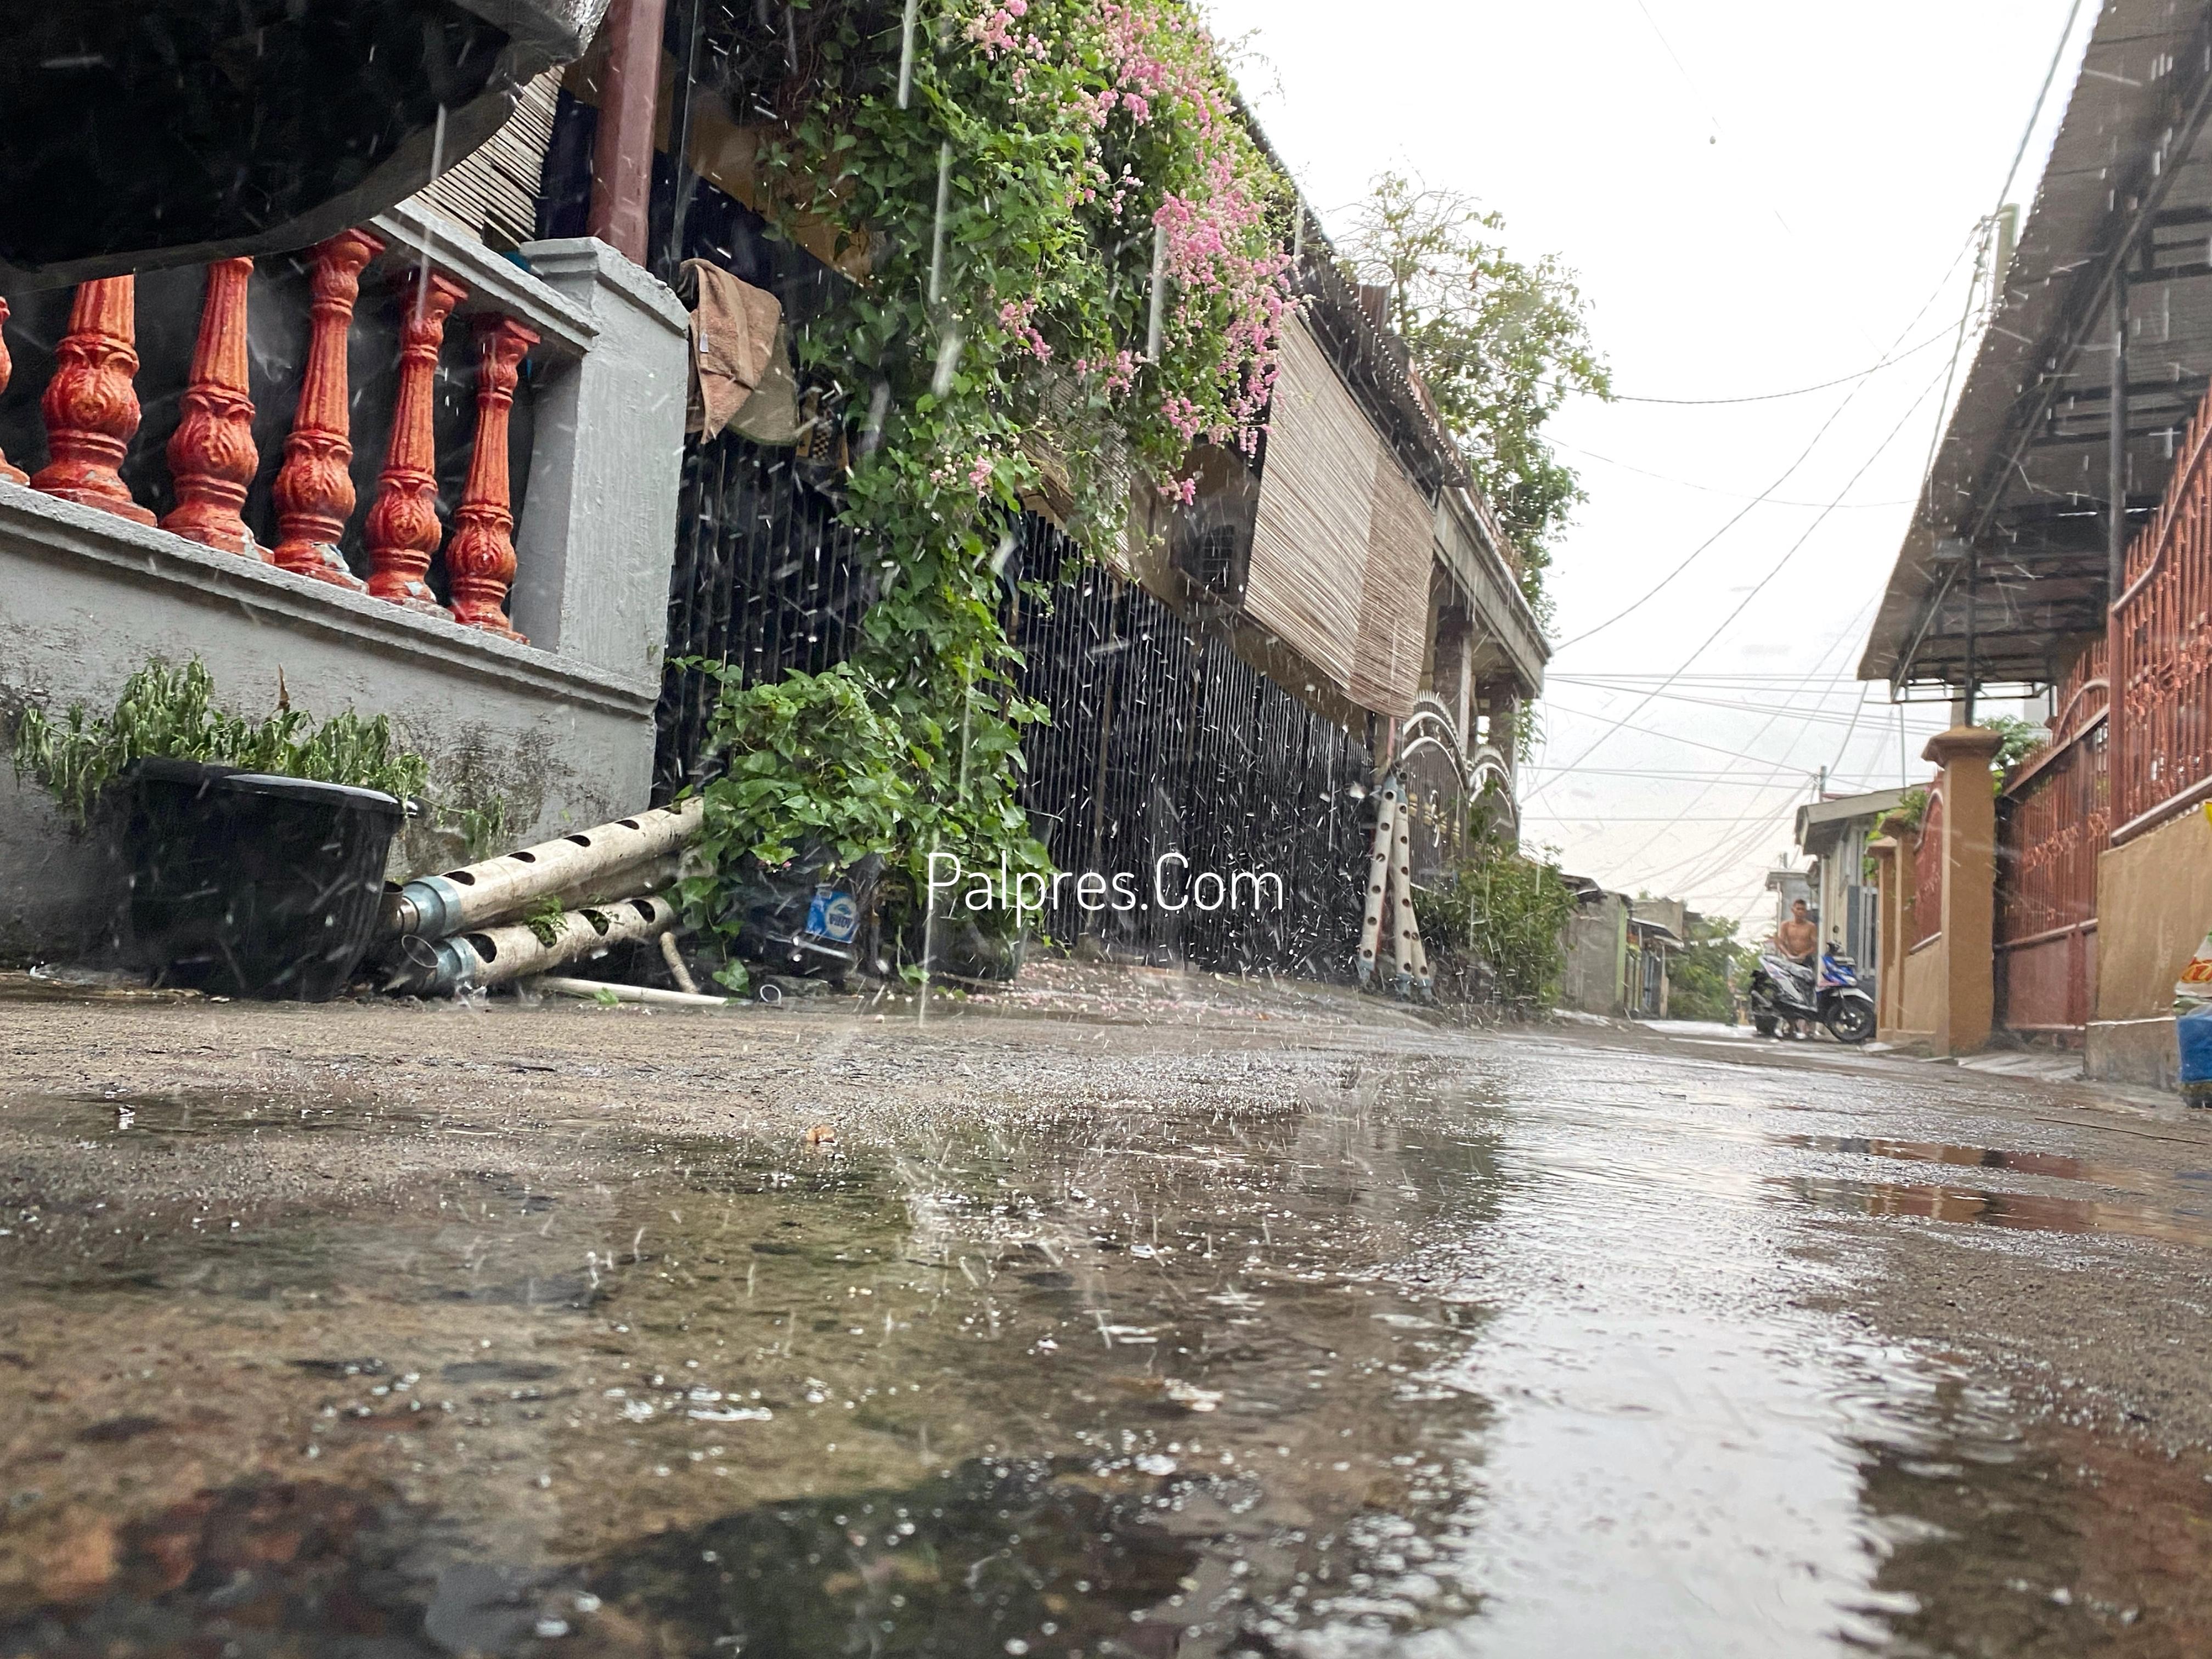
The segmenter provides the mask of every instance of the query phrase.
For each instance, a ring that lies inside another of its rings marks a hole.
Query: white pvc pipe
[[[623,943],[649,940],[675,927],[679,917],[674,906],[662,898],[643,897],[564,913],[547,925],[545,939],[530,924],[515,924],[470,932],[437,941],[410,940],[404,964],[387,983],[386,988],[400,994],[442,996],[471,986],[483,988],[541,973],[595,956]]]
[[[609,998],[620,1002],[652,1006],[701,1009],[726,1008],[732,1006],[732,999],[550,975],[542,976],[531,982],[533,988],[545,994],[599,1000]]]
[[[1419,949],[1418,925],[1413,903],[1410,875],[1411,812],[1402,806],[1395,817],[1390,851],[1392,859],[1393,915],[1396,969],[1402,981],[1417,982],[1423,977],[1415,957]]]
[[[617,893],[635,893],[672,878],[672,868],[652,879],[635,878],[637,867],[677,854],[700,827],[703,803],[695,798],[672,808],[654,809],[445,873],[411,880],[386,904],[386,933],[430,939],[507,920],[550,896],[566,896],[574,903],[600,897],[611,884]]]

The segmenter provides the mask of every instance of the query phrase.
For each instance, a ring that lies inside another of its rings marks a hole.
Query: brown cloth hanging
[[[708,261],[695,258],[684,261],[684,270],[696,283],[697,301],[690,313],[691,370],[687,403],[687,431],[711,440],[727,428],[764,382],[788,379],[774,373],[781,335],[781,302],[775,295],[750,285]]]

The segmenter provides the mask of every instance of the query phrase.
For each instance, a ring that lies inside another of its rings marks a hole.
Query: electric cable
[[[1860,380],[1824,421],[1800,453],[1760,495],[1741,507],[1728,521],[1697,546],[1656,584],[1614,616],[1553,646],[1554,655],[1610,628],[1637,611],[1685,572],[1690,565],[1760,505],[1794,475],[1856,399],[1866,383]],[[1896,338],[1900,341],[1912,331],[1948,285],[1960,261],[1975,244],[1978,228],[1962,241],[1936,286]]]
[[[1613,393],[1606,401],[1679,407],[1730,406],[1788,399],[1860,380],[1908,359],[1948,337],[1951,331],[1947,328],[1912,346],[1886,356],[1869,368],[1819,383],[1787,391],[1720,398],[1667,398]]]
[[[1808,508],[1826,505],[1819,501],[1757,495],[1696,483],[1645,469],[1553,438],[1546,441],[1552,448],[1673,486],[1738,501],[1754,501],[1772,507]],[[1887,501],[1845,503],[1842,506],[1847,510],[1863,510],[1912,505],[1911,498]]]
[[[1825,509],[1680,665],[1686,671],[1735,620],[1789,563],[1829,516]],[[1935,390],[1936,382],[1933,378],[1846,483],[1838,499],[1848,493],[1889,447]],[[1671,679],[1646,695],[1630,714],[1638,714],[1672,683]],[[1609,730],[1589,745],[1574,764],[1578,765],[1613,735]],[[1547,786],[1540,782],[1531,793],[1531,798]]]
[[[1816,672],[1840,649],[1847,649],[1852,636],[1878,602],[1878,597],[1867,603],[1814,665]],[[1755,745],[1788,711],[1776,708],[1750,741]],[[1632,860],[1644,857],[1668,831],[1664,828],[1648,838],[1632,856]],[[1712,785],[1704,787],[1680,811],[1686,817],[1711,792]],[[1708,879],[1708,871],[1717,874],[1726,864],[1710,862],[1698,869],[1697,880]],[[1840,684],[1850,671],[1847,666],[1838,670],[1829,682],[1830,688]],[[1729,850],[1724,856],[1729,864],[1742,854],[1740,850]],[[1802,721],[1807,717],[1801,714],[1798,717]],[[1802,732],[1796,741],[1802,741]],[[1859,700],[1863,702],[1863,690]]]

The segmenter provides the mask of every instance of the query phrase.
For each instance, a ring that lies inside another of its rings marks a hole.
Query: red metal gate
[[[2008,781],[1998,806],[1996,925],[1996,986],[1999,1022],[2014,1030],[2078,1038],[2093,1009],[2097,939],[2097,866],[2110,830],[2109,692],[2106,647],[2101,641],[2085,653],[2062,684],[2052,743],[2019,769]]]
[[[2110,617],[2111,678],[2113,688],[2111,845],[2119,846],[2212,796],[2212,396],[2191,421],[2158,513],[2131,544],[2126,562],[2127,582]]]

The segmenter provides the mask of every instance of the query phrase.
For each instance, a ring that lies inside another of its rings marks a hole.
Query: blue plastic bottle
[[[2198,1003],[2176,1019],[2181,1088],[2185,1099],[2192,1105],[2212,1106],[2212,1003]]]

